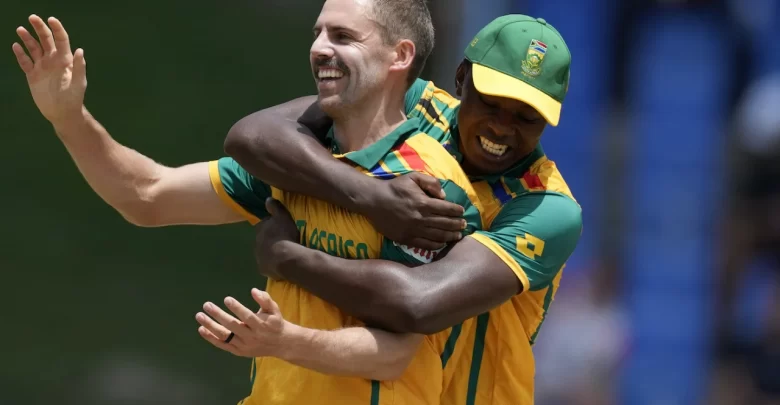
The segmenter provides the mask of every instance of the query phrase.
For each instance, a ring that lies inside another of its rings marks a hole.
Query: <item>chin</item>
[[[320,96],[319,101],[319,106],[327,115],[331,116],[334,114],[338,114],[339,111],[343,110],[344,104],[341,99],[341,98],[336,95],[331,96],[323,97]]]
[[[481,175],[494,175],[501,174],[511,167],[511,164],[498,164],[494,162],[489,163],[480,161],[475,164],[475,168],[479,171]]]

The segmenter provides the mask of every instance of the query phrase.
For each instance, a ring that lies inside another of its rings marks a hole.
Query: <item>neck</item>
[[[350,108],[349,112],[338,118],[334,117],[334,135],[344,153],[362,149],[367,147],[384,137],[406,121],[404,109],[403,95],[389,94],[385,97],[378,97],[360,103]]]

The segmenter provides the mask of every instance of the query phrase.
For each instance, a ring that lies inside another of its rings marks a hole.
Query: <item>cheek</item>
[[[334,48],[334,58],[349,69],[352,70],[359,67],[360,56],[352,46],[344,45],[339,45]]]
[[[363,57],[362,61],[367,70],[376,73],[380,73],[384,71],[388,71],[392,63],[392,57],[385,49],[369,49]]]
[[[382,63],[375,59],[373,60],[368,60],[364,61],[364,69],[366,76],[375,77],[379,75],[381,70]]]
[[[474,120],[474,117],[468,116],[460,119],[458,123],[460,133],[459,134],[462,141],[468,141],[476,135],[477,131],[477,121]]]
[[[476,136],[477,133],[482,126],[486,126],[492,117],[477,107],[473,107],[475,108],[471,108],[471,114],[463,116],[459,123],[461,128],[467,132],[461,135],[469,135]]]
[[[521,133],[526,134],[527,137],[538,140],[541,136],[546,126],[545,122],[540,124],[536,124],[523,127],[524,126],[520,126],[519,129]]]

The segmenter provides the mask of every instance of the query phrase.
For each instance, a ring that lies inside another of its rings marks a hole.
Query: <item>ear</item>
[[[462,97],[463,88],[465,84],[465,81],[468,68],[465,61],[461,62],[456,71],[455,79],[456,93],[457,97]]]
[[[399,41],[394,50],[394,58],[390,70],[396,72],[407,71],[411,68],[416,52],[416,47],[412,41],[404,39],[404,40]]]

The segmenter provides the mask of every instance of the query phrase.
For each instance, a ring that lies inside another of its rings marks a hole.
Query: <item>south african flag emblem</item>
[[[525,59],[521,64],[522,70],[526,76],[534,78],[540,75],[542,70],[541,66],[547,51],[547,45],[539,40],[533,39],[530,44]]]

